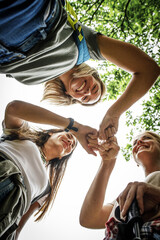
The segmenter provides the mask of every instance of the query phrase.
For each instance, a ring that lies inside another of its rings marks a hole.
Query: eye
[[[133,143],[133,146],[135,146],[137,142],[137,141],[136,139]]]
[[[143,136],[142,138],[143,140],[148,139],[153,139],[151,137],[147,136]]]
[[[84,101],[88,98],[87,97],[86,95],[83,99],[82,97],[82,101]]]
[[[98,86],[99,85],[95,84],[92,89],[92,91],[94,94],[98,92]]]
[[[71,139],[71,135],[69,134],[67,134],[67,136],[70,140]]]
[[[92,89],[92,92],[96,87],[96,85],[94,85]]]

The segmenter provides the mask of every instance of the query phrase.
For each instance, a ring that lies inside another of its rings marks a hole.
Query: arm
[[[100,138],[105,139],[104,129],[110,126],[114,126],[117,131],[118,125],[118,120],[122,113],[126,111],[129,108],[138,100],[147,93],[156,80],[160,73],[160,69],[154,60],[151,58],[141,50],[135,46],[131,44],[127,43],[107,37],[103,35],[98,35],[98,43],[102,56],[113,63],[127,71],[132,73],[132,78],[125,91],[120,97],[110,108],[107,112],[100,126]]]
[[[26,223],[30,217],[40,206],[38,202],[36,202],[32,204],[29,209],[23,216],[21,219],[21,221],[19,223],[18,227],[16,231],[16,236],[15,240],[17,240],[21,231]]]
[[[101,154],[102,160],[99,169],[92,183],[86,196],[83,204],[81,209],[80,218],[80,224],[85,227],[90,228],[103,228],[105,227],[105,223],[109,217],[110,214],[113,207],[111,204],[103,205],[106,191],[109,179],[115,164],[116,158],[117,153],[118,155],[119,147],[116,141],[112,142],[108,142],[105,147],[105,150],[100,148],[96,145],[90,144],[92,147],[99,148],[100,156]]]
[[[126,215],[130,205],[135,197],[136,197],[140,211],[140,212],[142,215],[144,221],[146,221],[150,219],[155,214],[160,203],[160,188],[151,184],[143,182],[132,182],[134,183],[129,183],[122,193],[121,193],[117,199],[117,200],[119,203],[123,218]]]
[[[25,102],[21,101],[13,101],[8,104],[6,108],[5,115],[5,126],[12,129],[21,127],[22,124],[24,120],[29,121],[34,123],[45,124],[64,129],[68,126],[69,122],[69,119],[61,116],[41,107]],[[95,155],[94,151],[90,148],[88,147],[87,143],[86,136],[88,133],[97,134],[97,130],[94,129],[88,126],[85,126],[76,122],[74,122],[74,127],[78,127],[78,132],[71,131],[76,137],[83,147],[87,152]]]

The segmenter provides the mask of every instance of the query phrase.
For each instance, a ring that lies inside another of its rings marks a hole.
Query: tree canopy
[[[159,45],[160,33],[160,0],[91,0],[93,1],[85,0],[81,0],[75,1],[71,0],[70,2],[73,7],[74,8],[81,23],[94,29],[97,31],[110,37],[131,43],[140,48],[150,56],[160,65],[160,57],[159,59],[160,51]],[[133,133],[135,129],[152,130],[160,134],[160,93],[159,89],[160,85],[160,77],[149,91],[149,93],[143,102],[142,105],[143,110],[141,115],[135,116],[133,118],[133,114],[130,110],[126,112],[126,124],[129,128],[129,132],[127,136],[128,144],[123,149],[123,153],[127,161],[130,157],[131,144]],[[107,61],[103,62],[97,63],[97,67],[100,73],[101,77],[107,88],[106,97],[105,95],[104,100],[116,99],[125,89],[131,77],[131,75]]]

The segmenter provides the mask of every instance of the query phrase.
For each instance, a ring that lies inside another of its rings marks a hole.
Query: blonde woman
[[[113,135],[118,128],[118,121],[120,116],[124,112],[146,93],[156,80],[160,72],[160,70],[156,63],[149,56],[139,49],[131,44],[110,38],[78,23],[74,26],[78,30],[74,31],[67,19],[67,13],[64,7],[65,1],[61,0],[32,0],[30,3],[23,0],[14,1],[10,4],[3,0],[1,3],[0,14],[1,18],[0,25],[0,50],[1,54],[0,61],[1,66],[0,71],[5,74],[10,75],[20,82],[28,85],[45,83],[45,89],[43,99],[49,99],[52,103],[64,105],[72,104],[77,102],[86,105],[91,105],[100,101],[105,91],[105,87],[96,70],[85,64],[88,59],[99,60],[108,60],[132,74],[132,78],[124,93],[107,112],[100,126],[100,138],[105,139],[105,134],[109,135]],[[109,132],[105,133],[105,130],[109,128]]]
[[[8,104],[6,108],[4,121],[3,122],[3,133],[0,144],[0,204],[1,208],[0,215],[0,239],[14,239],[15,233],[19,234],[27,220],[35,210],[38,210],[37,220],[42,219],[53,202],[55,198],[66,168],[68,160],[69,159],[77,144],[76,138],[85,144],[88,142],[85,139],[85,133],[95,131],[89,127],[78,124],[72,119],[65,118],[45,109],[35,105],[20,101],[13,101]],[[57,129],[41,130],[36,130],[30,127],[29,126],[28,122],[47,124],[51,127],[57,127]],[[49,172],[45,169],[48,168]]]
[[[125,218],[128,210],[134,198],[137,199],[140,212],[143,220],[143,224],[141,230],[141,239],[160,239],[160,164],[160,136],[152,132],[146,131],[135,138],[132,151],[134,160],[144,169],[146,180],[143,182],[130,182],[113,203],[104,204],[105,194],[110,176],[115,165],[118,152],[120,148],[115,137],[109,140],[101,146],[97,145],[96,139],[91,136],[88,139],[91,146],[98,149],[102,159],[99,169],[91,185],[83,203],[80,216],[80,224],[85,227],[96,229],[106,227],[106,235],[105,240],[113,240],[117,239],[118,221],[115,216],[115,209],[119,204],[121,213],[121,217]],[[118,189],[115,189],[118,195]]]

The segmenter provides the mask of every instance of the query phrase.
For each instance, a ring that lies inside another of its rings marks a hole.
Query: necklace
[[[43,162],[46,163],[46,157],[41,147],[39,147],[39,149],[41,156]]]

